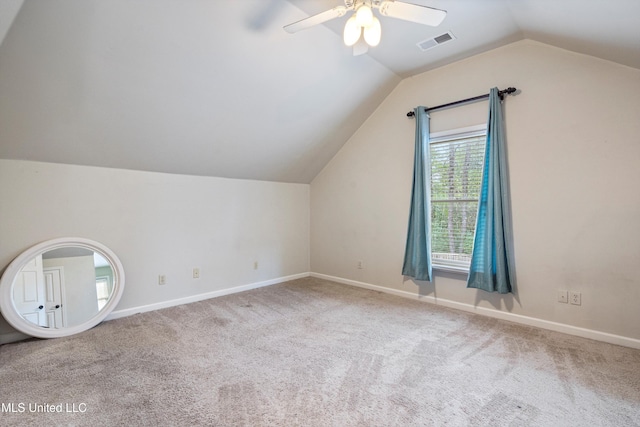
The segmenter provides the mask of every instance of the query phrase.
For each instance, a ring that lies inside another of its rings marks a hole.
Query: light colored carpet
[[[533,328],[312,278],[307,278],[247,292],[110,321],[77,336],[52,340],[32,340],[0,346],[0,425],[175,426],[203,425],[238,426],[640,426],[640,351]],[[31,412],[35,403],[52,407],[86,412]],[[8,412],[10,403],[18,411],[22,403],[25,412]]]

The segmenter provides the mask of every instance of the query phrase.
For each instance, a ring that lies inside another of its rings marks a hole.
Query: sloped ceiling
[[[6,10],[18,10],[22,1],[3,0],[0,23],[0,158],[33,160],[176,173],[306,183],[310,182],[401,79],[526,37],[640,69],[640,2],[633,0],[409,0],[449,11],[441,27],[433,28],[382,17],[382,44],[357,58],[341,43],[341,33],[346,17],[291,35],[284,32],[281,26],[341,4],[339,0],[26,0],[12,23]],[[415,43],[451,30],[457,39],[427,52],[419,51]]]

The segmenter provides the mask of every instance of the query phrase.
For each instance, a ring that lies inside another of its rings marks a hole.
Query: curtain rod
[[[485,94],[478,96],[474,97],[453,102],[425,109],[427,112],[446,108],[481,100],[488,98],[490,94]],[[510,87],[504,90],[499,90],[498,94],[502,100],[505,94],[506,95],[514,93],[517,89],[513,87]],[[414,111],[407,112],[407,117],[412,117],[415,115]]]

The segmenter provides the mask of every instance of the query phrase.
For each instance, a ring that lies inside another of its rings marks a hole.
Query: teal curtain
[[[431,211],[430,198],[431,200],[429,141],[429,116],[424,107],[416,107],[414,111],[416,123],[413,184],[405,254],[402,272],[405,276],[413,277],[418,280],[432,281],[431,248]]]
[[[492,88],[489,94],[489,116],[487,126],[487,132],[484,167],[470,270],[467,283],[467,288],[476,288],[491,292],[498,292],[504,294],[513,292],[514,274],[511,243],[510,200],[508,189],[507,162],[503,122],[502,104],[497,88]]]

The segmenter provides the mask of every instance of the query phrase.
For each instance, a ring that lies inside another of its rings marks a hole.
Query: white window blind
[[[434,267],[457,270],[469,270],[472,251],[484,161],[484,151],[486,136],[485,125],[434,134],[430,138],[431,174],[432,240],[432,260]]]

